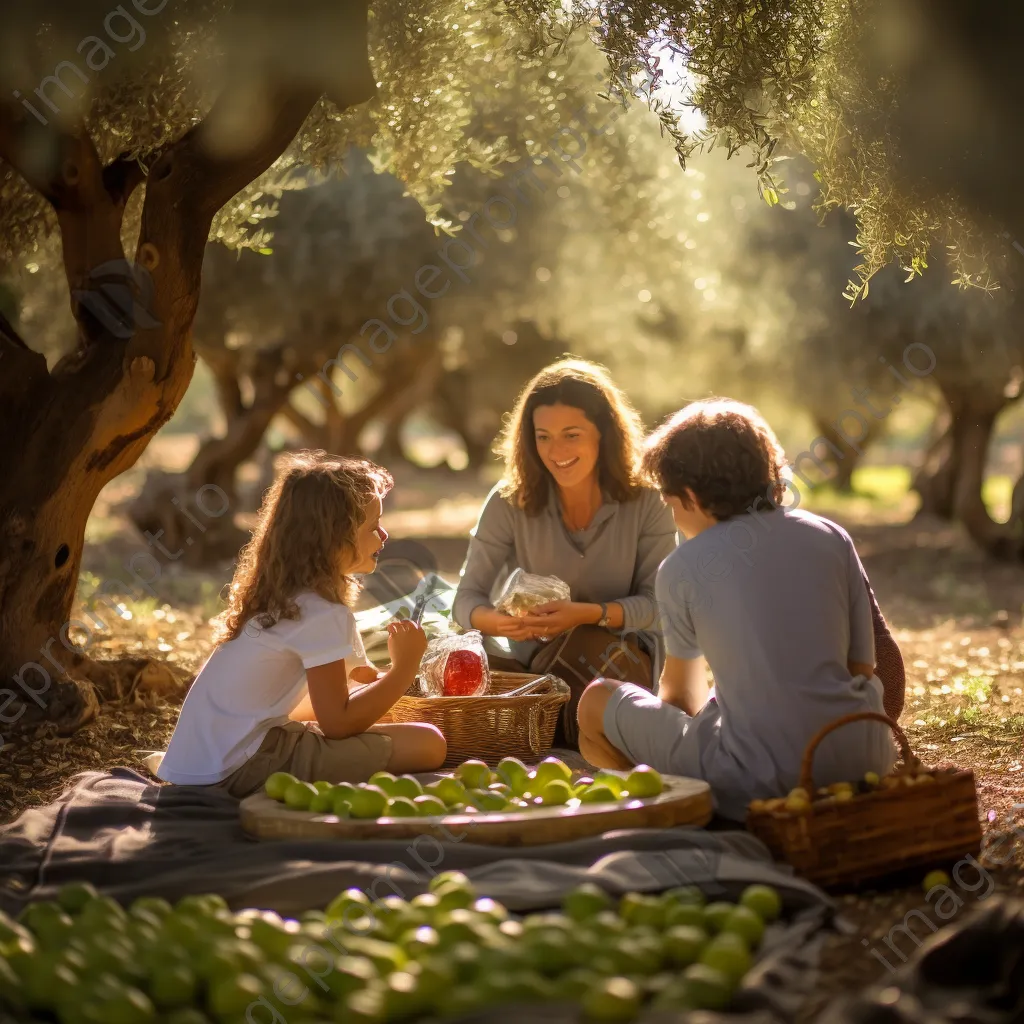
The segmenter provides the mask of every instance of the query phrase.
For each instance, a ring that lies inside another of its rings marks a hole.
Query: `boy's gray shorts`
[[[636,764],[647,764],[661,772],[692,778],[702,778],[701,751],[706,746],[711,733],[717,730],[720,716],[719,706],[713,698],[692,718],[679,708],[663,702],[648,690],[634,684],[624,684],[613,691],[604,711],[603,730],[609,742]]]
[[[742,763],[727,755],[720,746],[721,709],[714,697],[693,717],[634,684],[623,684],[613,691],[604,711],[603,730],[608,741],[635,764],[647,764],[662,772],[707,781],[712,787],[717,813],[741,821],[751,799],[781,796],[798,783],[803,749],[782,752],[789,756],[781,766],[770,756],[752,757]],[[815,760],[815,781],[820,785],[860,778],[866,770],[887,773],[896,759],[890,730],[884,725],[861,721],[826,737]],[[864,695],[864,710],[882,710],[883,688],[878,678],[857,677],[854,682]]]

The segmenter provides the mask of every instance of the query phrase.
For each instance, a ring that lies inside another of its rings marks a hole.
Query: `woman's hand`
[[[530,615],[525,616],[521,621],[531,629],[535,636],[549,638],[582,624],[595,623],[595,605],[580,602],[562,601],[550,602],[537,606]]]
[[[526,625],[524,618],[496,613],[500,620],[498,624],[500,631],[492,635],[501,636],[511,640],[528,641],[537,639],[539,635],[534,629]]]
[[[538,638],[535,630],[525,624],[526,619],[501,613],[492,608],[488,608],[481,606],[473,610],[471,617],[471,626],[486,635],[504,637],[511,640],[526,641]]]

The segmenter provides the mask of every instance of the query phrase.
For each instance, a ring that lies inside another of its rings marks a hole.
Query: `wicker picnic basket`
[[[570,697],[569,685],[553,675],[492,671],[489,690],[486,694],[474,697],[424,697],[420,695],[418,680],[392,708],[387,720],[398,723],[421,722],[435,725],[444,735],[449,746],[445,767],[454,767],[471,758],[478,758],[492,765],[504,757],[514,756],[528,762],[538,761],[551,749],[560,710]],[[518,696],[503,696],[511,691],[518,691]]]
[[[844,716],[821,729],[809,742],[802,763],[800,785],[813,799],[816,791],[812,772],[814,755],[821,741],[833,731],[855,721],[876,720],[889,725],[898,741],[903,763],[894,774],[901,784],[869,790],[845,800],[827,799],[811,803],[811,809],[802,813],[771,806],[748,812],[747,829],[766,843],[775,858],[790,863],[796,873],[822,886],[847,886],[910,867],[939,866],[979,851],[982,838],[973,771],[956,769],[931,771],[912,752],[906,737],[896,722],[882,714],[866,712]],[[908,785],[902,780],[905,775],[917,779],[927,772],[935,781]]]

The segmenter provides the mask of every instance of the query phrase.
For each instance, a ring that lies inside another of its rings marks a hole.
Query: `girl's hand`
[[[551,637],[568,630],[575,626],[593,622],[593,607],[584,603],[568,601],[552,601],[536,607],[531,614],[524,617],[521,621],[531,629],[536,636]]]
[[[421,659],[427,647],[427,638],[422,628],[409,620],[388,623],[388,648],[393,668],[414,674],[418,671]]]

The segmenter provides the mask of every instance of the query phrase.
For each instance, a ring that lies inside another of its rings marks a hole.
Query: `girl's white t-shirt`
[[[218,646],[201,669],[183,703],[168,749],[157,773],[164,781],[185,785],[209,785],[227,778],[257,752],[269,728],[285,724],[308,692],[305,669],[345,659],[347,672],[357,665],[370,665],[351,609],[307,591],[296,598],[301,614],[297,620],[284,619],[265,629],[252,619],[237,637]]]

